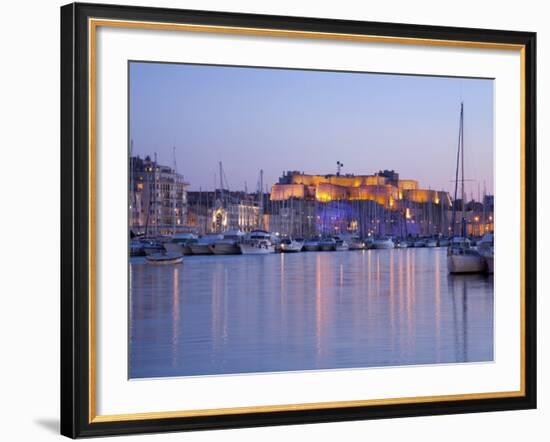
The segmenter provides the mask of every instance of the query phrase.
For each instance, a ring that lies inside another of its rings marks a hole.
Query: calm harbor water
[[[130,340],[129,377],[134,378],[387,366],[484,361],[493,361],[493,277],[484,275],[447,275],[446,250],[421,248],[340,252],[308,252],[259,256],[186,256],[180,265],[158,266],[147,264],[143,258],[130,258]]]

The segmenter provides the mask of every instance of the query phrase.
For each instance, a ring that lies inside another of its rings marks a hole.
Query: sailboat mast
[[[177,173],[176,152],[176,148],[174,145],[173,150],[173,162],[174,168],[173,181],[172,204],[172,234],[175,235],[176,231],[176,218],[177,196],[178,180]]]
[[[263,169],[260,169],[259,193],[258,198],[259,196],[259,217],[258,224],[260,229],[264,228],[263,227],[263,216],[264,212],[263,201],[264,200],[263,195]]]
[[[225,206],[224,201],[224,196],[223,177],[223,168],[222,163],[223,162],[219,161],[219,174],[220,194],[220,200],[221,200],[223,205]]]
[[[462,218],[461,222],[462,236],[466,236],[465,221],[465,190],[464,167],[464,132],[463,109],[463,103],[461,103],[461,122],[460,126],[461,130],[461,184],[462,190],[461,188],[462,198]]]
[[[158,221],[157,198],[157,154],[155,151],[154,156],[154,161],[153,178],[154,184],[153,188],[154,188],[153,196],[154,218],[154,222],[155,226],[154,231],[154,236],[158,236]]]
[[[455,235],[456,223],[456,207],[459,177],[459,170],[461,150],[462,133],[463,115],[463,103],[461,103],[461,108],[459,122],[459,131],[457,151],[457,156],[455,178],[455,183],[453,204],[452,219],[452,228],[453,236]]]

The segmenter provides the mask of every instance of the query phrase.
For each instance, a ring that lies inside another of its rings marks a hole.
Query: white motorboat
[[[494,235],[491,233],[489,233],[484,235],[477,245],[477,249],[480,255],[482,256],[486,263],[486,267],[487,273],[494,274]]]
[[[243,242],[239,243],[239,247],[242,254],[270,254],[275,252],[274,246],[272,242],[270,233],[262,230],[257,230],[251,232],[245,239]]]
[[[281,252],[286,253],[300,252],[304,246],[304,241],[299,239],[295,239],[285,238],[281,240],[280,244],[280,248]]]
[[[372,245],[373,250],[374,249],[393,249],[395,245],[394,244],[393,240],[389,237],[387,238],[383,238],[375,239]]]
[[[308,240],[304,242],[303,249],[306,251],[317,251],[321,250],[320,248],[320,244],[318,240],[314,240],[312,239],[313,240]]]
[[[165,252],[156,253],[152,254],[146,256],[146,262],[150,264],[161,265],[178,264],[183,262],[183,255],[177,253]]]
[[[192,253],[189,245],[197,241],[197,235],[190,233],[181,233],[175,235],[168,241],[163,243],[164,249],[168,252],[174,253],[178,253],[184,255],[188,255]]]
[[[244,236],[243,232],[239,230],[231,230],[223,233],[223,239],[215,242],[209,246],[212,253],[216,255],[240,254],[241,252],[239,244],[242,240]]]
[[[447,261],[448,271],[451,273],[475,273],[484,272],[486,268],[486,262],[479,252],[472,247],[470,241],[464,237],[456,237],[452,239],[447,252]]]
[[[223,239],[223,235],[219,234],[209,234],[211,235],[206,235],[198,239],[196,242],[189,244],[189,247],[193,255],[208,255],[213,253],[209,247],[217,241],[221,241]]]

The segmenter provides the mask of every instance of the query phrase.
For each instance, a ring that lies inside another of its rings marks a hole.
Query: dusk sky
[[[465,101],[465,175],[467,192],[477,199],[478,183],[482,193],[485,184],[488,194],[493,192],[493,80],[254,68],[132,62],[130,66],[130,136],[134,143],[133,154],[142,157],[156,153],[159,163],[172,166],[174,145],[178,170],[190,184],[190,190],[212,189],[218,173],[218,162],[222,161],[229,190],[242,190],[247,182],[249,191],[256,191],[260,168],[264,170],[264,184],[273,185],[284,170],[298,170],[313,174],[335,173],[337,160],[345,164],[341,173],[372,174],[382,169],[394,169],[402,178],[419,179],[420,187],[452,191],[456,162],[460,101]]]

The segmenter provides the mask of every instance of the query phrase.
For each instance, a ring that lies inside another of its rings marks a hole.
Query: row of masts
[[[317,219],[320,218],[321,232],[332,223],[324,221],[333,214],[335,206],[338,220],[344,220],[348,211],[360,215],[356,223],[362,224],[356,229],[362,233],[371,232],[379,235],[383,233],[382,228],[383,223],[397,223],[398,236],[405,237],[409,236],[407,217],[410,212],[415,219],[420,219],[432,225],[438,220],[439,229],[432,231],[428,225],[428,234],[440,234],[456,236],[459,229],[461,236],[466,236],[466,203],[464,167],[464,106],[461,102],[460,111],[454,186],[454,195],[452,207],[452,219],[449,226],[448,218],[443,203],[436,207],[431,203],[417,207],[413,204],[402,204],[395,210],[390,210],[376,203],[345,202],[341,205],[336,199],[331,203],[323,203],[320,211],[316,200],[314,213],[309,214],[307,223],[315,225],[303,226],[299,229],[301,235],[306,231],[314,231],[318,227]],[[242,202],[239,196],[231,192],[222,162],[218,161],[218,178],[214,173],[214,201],[218,199],[223,207]],[[300,210],[300,207],[308,205],[291,197],[288,201],[268,201],[268,213],[273,214],[274,208],[280,216],[281,209],[286,210],[290,216],[285,222],[289,224],[289,231],[294,230],[295,216],[310,209]],[[158,222],[150,223],[151,206],[155,207],[153,212],[156,217],[157,205],[158,179],[157,154],[155,153],[152,173],[153,189],[148,199],[148,207],[145,225],[145,234],[158,234]],[[179,181],[178,168],[176,158],[176,147],[173,146],[173,183],[171,191],[172,230],[175,234],[177,227],[177,196]],[[263,168],[259,173],[255,203],[258,207],[256,224],[258,228],[264,228],[265,201]],[[200,228],[208,232],[208,212],[211,199],[206,191],[206,208],[205,212],[202,197],[202,188],[199,188],[198,206],[196,212],[199,224],[204,218],[204,225]],[[136,204],[133,173],[130,173],[130,188],[132,189],[131,204]],[[461,196],[460,219],[457,223],[459,184]],[[248,191],[245,181],[245,195],[249,202],[254,202]],[[337,161],[337,174],[339,175],[343,164]],[[133,139],[130,146],[130,156],[133,162]],[[486,217],[485,200],[483,206],[483,224]],[[155,232],[148,231],[152,225]],[[199,218],[199,212],[204,212]],[[215,190],[219,184],[219,191]],[[342,206],[342,217],[340,212]]]

